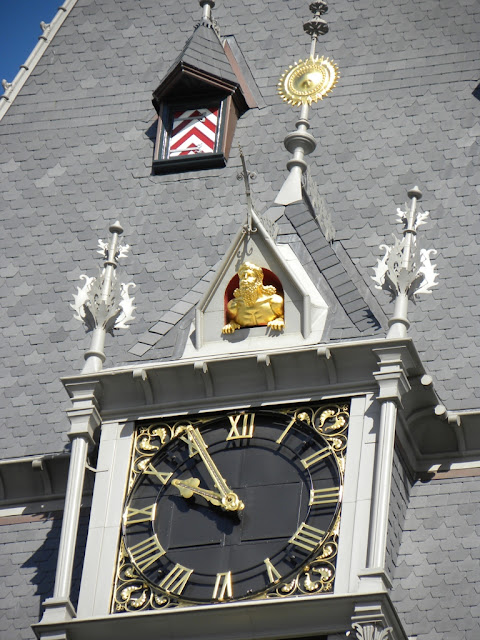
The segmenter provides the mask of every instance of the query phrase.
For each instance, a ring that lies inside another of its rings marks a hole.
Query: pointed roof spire
[[[278,204],[289,204],[302,198],[301,178],[307,167],[305,156],[311,153],[316,147],[315,139],[308,131],[310,124],[308,120],[309,108],[312,103],[320,100],[331,91],[337,82],[338,74],[338,69],[335,63],[328,58],[320,57],[315,57],[315,50],[318,37],[328,32],[328,24],[321,16],[327,12],[328,6],[326,2],[321,0],[311,3],[309,7],[314,16],[304,24],[304,30],[311,38],[310,55],[305,61],[300,60],[285,71],[278,84],[278,92],[285,101],[295,106],[301,105],[300,117],[296,124],[296,130],[285,137],[284,142],[286,149],[294,156],[286,163],[290,173],[275,201]]]
[[[244,89],[233,69],[220,38],[218,26],[212,16],[212,10],[215,5],[215,0],[198,0],[203,10],[202,18],[181,52],[165,75],[160,84],[153,94],[153,104],[158,112],[163,99],[174,92],[177,98],[189,97],[199,88],[204,94],[206,90],[212,93],[227,93],[232,95],[241,114],[248,108],[243,94]]]
[[[203,9],[203,14],[202,18],[207,21],[211,21],[211,13],[212,9],[215,7],[215,0],[199,0],[199,4]]]

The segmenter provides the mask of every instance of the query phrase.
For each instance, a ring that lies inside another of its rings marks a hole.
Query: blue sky
[[[57,11],[58,6],[62,4],[64,0],[0,0],[0,23],[2,27],[2,34],[0,38],[0,80],[5,79],[11,82],[17,73],[21,64],[23,64],[35,46],[41,33],[40,22],[50,23]],[[0,94],[4,92],[0,85]]]

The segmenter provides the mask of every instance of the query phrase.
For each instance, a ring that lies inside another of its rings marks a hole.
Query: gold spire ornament
[[[305,31],[311,38],[310,56],[305,60],[300,60],[285,71],[281,77],[277,87],[279,93],[283,100],[295,106],[299,105],[308,106],[321,99],[333,90],[339,77],[338,68],[334,61],[328,58],[315,56],[315,48],[318,37],[328,33],[328,24],[322,17],[329,9],[326,0],[316,0],[309,5],[310,11],[315,15],[303,25]]]
[[[310,105],[314,102],[321,100],[325,96],[332,91],[338,80],[339,74],[337,65],[331,59],[323,57],[310,57],[304,61],[300,60],[284,72],[278,84],[278,92],[284,101],[295,106],[306,104]]]

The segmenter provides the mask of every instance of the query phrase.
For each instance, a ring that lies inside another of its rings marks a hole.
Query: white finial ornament
[[[86,325],[87,331],[93,332],[90,350],[85,355],[86,362],[82,373],[92,373],[101,370],[105,357],[103,350],[107,331],[112,334],[114,329],[123,328],[128,328],[128,324],[133,318],[133,298],[129,294],[129,288],[136,285],[132,283],[119,283],[115,273],[118,263],[118,259],[126,256],[129,249],[128,245],[119,245],[119,237],[123,232],[121,225],[117,222],[108,229],[113,234],[108,244],[99,240],[100,252],[105,258],[104,267],[97,278],[82,275],[79,277],[85,281],[82,288],[78,287],[72,306],[75,312],[74,317]]]
[[[411,206],[405,205],[405,211],[397,209],[397,221],[404,223],[403,238],[399,239],[394,236],[394,243],[390,245],[379,245],[385,252],[384,258],[380,259],[374,268],[375,274],[372,278],[376,284],[376,288],[388,291],[395,302],[394,314],[389,323],[388,338],[401,338],[406,337],[409,324],[407,317],[408,299],[414,299],[417,295],[431,293],[432,287],[437,286],[435,266],[431,263],[430,256],[436,253],[435,249],[426,250],[420,247],[417,238],[417,230],[419,226],[426,223],[429,213],[417,210],[417,202],[423,196],[417,186],[407,193],[411,201]]]

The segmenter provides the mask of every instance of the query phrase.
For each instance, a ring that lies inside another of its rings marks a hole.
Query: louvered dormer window
[[[197,27],[181,53],[153,94],[153,104],[159,116],[153,162],[153,173],[166,173],[225,166],[229,153],[237,120],[249,108],[256,105],[239,70],[238,64],[228,44],[223,44],[211,21],[204,18]]]
[[[198,105],[186,102],[172,103],[164,103],[160,110],[154,161],[153,166],[155,173],[171,172],[177,170],[183,171],[198,168],[207,168],[225,165],[228,157],[228,153],[236,121],[238,117],[230,96],[223,99],[219,99]]]

